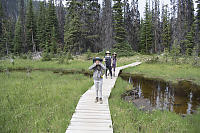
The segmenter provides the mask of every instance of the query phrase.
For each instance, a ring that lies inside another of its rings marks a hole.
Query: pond
[[[200,105],[200,86],[193,84],[189,81],[180,81],[179,83],[175,84],[158,79],[145,78],[141,75],[129,75],[129,76],[121,74],[120,76],[125,80],[126,80],[133,85],[133,89],[123,94],[122,97],[126,100],[133,103],[140,108],[144,108],[144,110],[150,110],[157,109],[164,110],[173,111],[179,114],[191,114],[195,112]]]

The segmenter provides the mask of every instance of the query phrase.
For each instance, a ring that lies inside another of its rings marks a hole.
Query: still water
[[[122,78],[129,81],[129,83],[133,84],[133,87],[137,89],[138,95],[139,98],[143,98],[148,99],[149,102],[150,100],[150,105],[156,109],[173,111],[179,114],[191,114],[195,112],[200,105],[200,86],[195,85],[188,81],[180,81],[179,83],[175,84],[170,83],[155,79],[144,78],[143,76],[135,75],[136,76],[127,77],[123,77],[122,75]]]

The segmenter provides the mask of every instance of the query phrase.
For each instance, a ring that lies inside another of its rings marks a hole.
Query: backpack
[[[106,66],[111,66],[111,56],[105,56],[105,60]]]

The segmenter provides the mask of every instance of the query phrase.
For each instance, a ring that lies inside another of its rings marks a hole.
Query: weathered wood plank
[[[106,126],[102,127],[98,126],[88,126],[90,125],[82,126],[73,126],[71,125],[67,128],[70,130],[75,130],[79,129],[80,130],[84,130],[97,131],[112,131],[112,127]]]
[[[96,131],[84,130],[80,130],[76,129],[78,130],[67,130],[66,133],[110,133],[114,131]]]

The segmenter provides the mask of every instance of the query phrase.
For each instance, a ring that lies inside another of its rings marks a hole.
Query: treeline
[[[134,51],[149,54],[157,53],[159,54],[163,52],[168,53],[187,55],[189,56],[194,55],[198,56],[200,51],[200,0],[195,1],[197,4],[196,14],[195,12],[193,0],[171,0],[171,5],[161,5],[159,0],[152,0],[150,5],[149,0],[146,3],[144,15],[141,17],[138,8],[138,0],[112,0],[104,0],[101,6],[98,0],[67,0],[67,4],[64,6],[62,0],[51,0],[39,2],[39,8],[34,8],[32,0],[19,0],[17,21],[6,13],[6,6],[0,2],[0,55],[3,56],[13,53],[18,55],[30,52],[42,52],[55,54],[62,53],[82,54],[88,51],[99,52],[104,50],[113,49],[117,52],[126,55],[131,55]]]
[[[162,5],[162,9],[160,14],[160,5],[159,0],[156,0],[152,1],[151,7],[147,1],[146,3],[144,17],[141,21],[140,40],[140,50],[141,52],[150,53],[160,53],[164,51],[170,52],[174,52],[177,54],[191,56],[192,54],[199,55],[200,47],[200,0],[196,0],[197,6],[197,14],[195,15],[194,3],[193,0],[171,0],[171,5]]]

